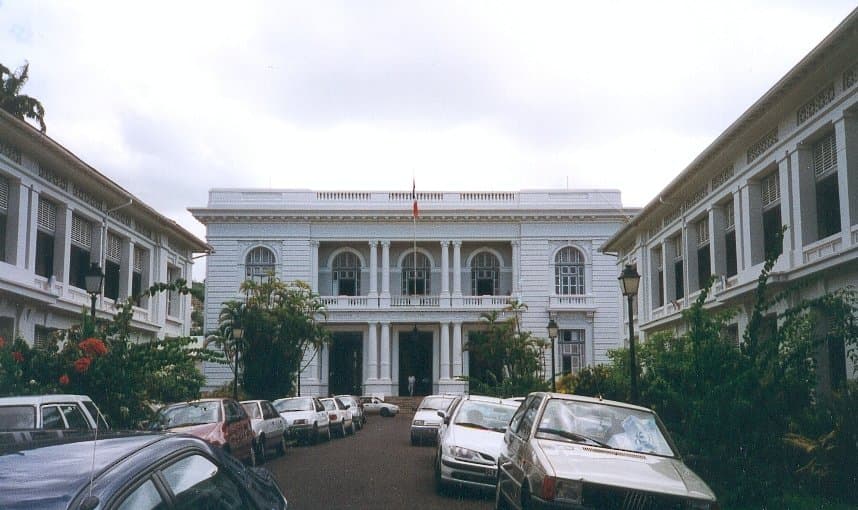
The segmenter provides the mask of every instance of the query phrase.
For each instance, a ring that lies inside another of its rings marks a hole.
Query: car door
[[[315,398],[313,400],[316,413],[316,418],[321,428],[329,426],[329,420],[327,412],[324,406],[319,399]]]
[[[259,403],[264,421],[264,428],[267,441],[272,444],[276,441],[279,441],[279,437],[282,435],[284,426],[279,415],[270,403],[265,401]]]
[[[521,500],[521,490],[527,476],[529,459],[529,441],[535,419],[542,401],[542,395],[531,395],[514,415],[504,436],[505,448],[500,457],[499,467],[503,474],[499,478],[501,491],[512,501],[517,502]]]
[[[91,428],[87,418],[83,411],[75,403],[65,403],[61,404],[52,404],[42,405],[40,409],[42,428],[47,429],[82,429],[86,430]]]

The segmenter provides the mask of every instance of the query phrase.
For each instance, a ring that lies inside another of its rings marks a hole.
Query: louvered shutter
[[[679,235],[673,238],[675,258],[678,259],[682,258],[683,254],[682,240],[682,236]]]
[[[813,163],[814,173],[817,178],[825,175],[837,168],[836,138],[833,132],[813,145]]]
[[[735,229],[735,212],[733,206],[733,204],[729,204],[725,209],[725,230]]]
[[[108,239],[106,257],[108,259],[115,262],[120,263],[121,259],[121,248],[122,242],[120,237],[116,235],[112,234],[108,234]]]
[[[780,199],[780,194],[779,177],[778,173],[774,173],[762,179],[761,186],[761,193],[762,205],[765,207],[777,203]]]
[[[709,241],[709,225],[708,218],[705,218],[697,223],[697,242],[698,246],[706,245]]]
[[[133,271],[139,273],[143,273],[145,263],[146,259],[146,252],[143,248],[135,247],[134,250]]]
[[[37,218],[38,228],[48,233],[52,234],[56,231],[57,208],[53,203],[47,200],[40,198],[38,208],[38,220]]]
[[[72,224],[71,241],[75,244],[90,251],[92,244],[92,224],[88,221],[76,215],[73,215],[72,220]]]
[[[9,181],[4,177],[0,177],[0,211],[8,211],[9,195]]]

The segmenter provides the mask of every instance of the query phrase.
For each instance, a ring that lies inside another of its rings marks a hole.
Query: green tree
[[[521,396],[533,391],[548,389],[548,384],[541,375],[540,366],[541,354],[546,342],[521,329],[521,314],[528,309],[526,305],[515,300],[511,300],[503,311],[510,315],[503,320],[497,311],[483,313],[480,318],[485,325],[485,330],[470,334],[466,349],[474,359],[474,366],[479,369],[469,377],[470,392],[501,396]]]
[[[246,297],[245,302],[237,301],[226,302],[221,311],[216,341],[223,349],[228,360],[232,360],[237,349],[241,373],[240,378],[245,393],[256,397],[271,399],[293,394],[305,357],[329,341],[330,335],[321,322],[325,317],[325,312],[318,295],[314,293],[306,283],[299,281],[288,283],[271,276],[267,282],[246,281],[240,286]],[[232,330],[238,326],[243,327],[244,333],[240,344],[236,343]]]
[[[28,79],[29,63],[26,62],[14,72],[0,63],[0,108],[21,120],[31,119],[38,122],[41,132],[47,131],[44,119],[45,110],[40,101],[27,95],[21,94],[21,90]]]

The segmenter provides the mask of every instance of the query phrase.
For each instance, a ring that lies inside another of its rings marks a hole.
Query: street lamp
[[[239,345],[243,337],[244,331],[242,327],[233,327],[232,331],[232,335],[234,342],[233,348],[234,350],[234,370],[233,393],[233,399],[238,401],[237,387],[238,369],[238,355]]]
[[[618,278],[622,290],[622,294],[627,297],[628,303],[629,327],[629,342],[631,393],[631,399],[632,403],[637,403],[638,399],[637,370],[633,320],[633,300],[637,293],[640,281],[640,277],[634,265],[626,264],[624,269]]]
[[[84,280],[86,291],[90,294],[91,300],[91,317],[94,323],[96,310],[96,299],[101,290],[104,274],[99,265],[93,261],[84,276]]]
[[[555,348],[555,341],[558,335],[558,328],[557,324],[553,318],[549,316],[549,321],[547,326],[548,334],[551,341],[551,346],[552,352],[551,361],[552,367],[551,371],[552,377],[552,392],[556,392],[556,371]]]

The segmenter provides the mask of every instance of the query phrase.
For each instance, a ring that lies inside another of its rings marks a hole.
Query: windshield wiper
[[[578,442],[590,442],[596,445],[605,448],[612,449],[614,448],[605,443],[590,437],[565,430],[549,428],[540,428],[536,431],[559,436],[568,439]]]

